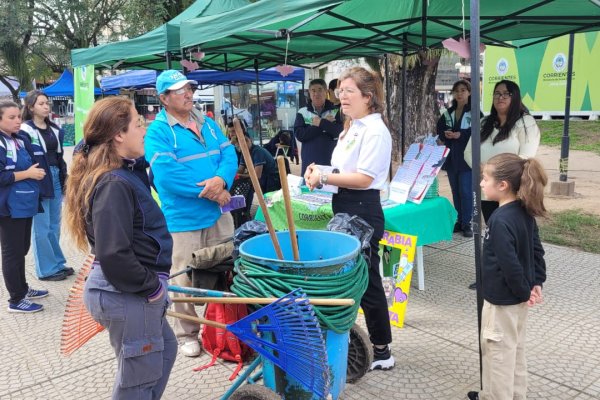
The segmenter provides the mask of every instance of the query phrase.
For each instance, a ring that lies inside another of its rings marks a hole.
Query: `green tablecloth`
[[[424,199],[421,204],[408,203],[384,209],[385,221],[385,229],[391,231],[418,236],[418,246],[421,246],[452,239],[453,228],[457,215],[456,211],[450,202],[444,197]],[[324,205],[314,210],[309,208],[306,204],[292,200],[292,207],[296,229],[326,229],[326,225],[333,216],[331,204]],[[287,220],[283,201],[272,203],[269,211],[275,230],[281,230],[288,229]],[[259,206],[255,218],[264,222],[264,216]]]

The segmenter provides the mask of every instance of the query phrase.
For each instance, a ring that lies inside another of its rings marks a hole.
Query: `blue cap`
[[[188,80],[186,76],[179,71],[175,70],[166,70],[160,74],[157,78],[156,83],[157,94],[159,95],[164,93],[169,90],[176,90],[182,88],[189,83],[195,85],[199,84],[194,80]]]

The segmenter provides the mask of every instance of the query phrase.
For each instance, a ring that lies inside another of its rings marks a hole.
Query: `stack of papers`
[[[410,146],[405,156],[403,165],[399,168],[390,185],[389,199],[394,202],[404,204],[407,200],[415,203],[420,204],[432,183],[439,172],[450,150],[444,146],[422,145],[415,143]]]

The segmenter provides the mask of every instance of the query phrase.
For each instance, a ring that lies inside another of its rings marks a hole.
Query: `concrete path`
[[[355,384],[348,384],[341,399],[466,399],[466,391],[478,389],[479,375],[475,292],[466,287],[474,278],[473,242],[455,234],[454,241],[425,247],[425,273],[426,291],[420,292],[413,287],[410,294],[405,328],[393,328],[393,353],[397,361],[396,368],[388,372],[371,372]],[[568,399],[587,400],[600,398],[600,283],[600,256],[546,244],[549,282],[545,286],[545,304],[531,310],[528,329],[529,399]],[[0,355],[0,399],[58,399],[62,400],[109,399],[115,370],[115,361],[105,331],[67,359],[59,354],[59,344],[63,312],[73,278],[60,282],[40,282],[34,277],[32,259],[30,255],[27,260],[27,278],[32,287],[49,289],[52,295],[40,301],[47,307],[45,311],[32,315],[8,314],[5,310],[7,295],[4,285],[0,285]],[[163,399],[169,400],[218,399],[230,385],[228,378],[236,364],[220,362],[214,367],[202,372],[193,372],[191,368],[208,363],[209,357],[204,354],[193,360],[179,355]],[[68,259],[68,265],[78,269],[83,257],[63,241]]]

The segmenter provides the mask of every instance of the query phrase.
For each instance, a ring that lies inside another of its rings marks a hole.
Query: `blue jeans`
[[[464,227],[470,225],[472,218],[473,209],[472,180],[472,171],[447,171],[448,178],[452,193],[454,206],[458,214],[457,221]]]
[[[174,364],[177,352],[177,340],[165,317],[168,304],[168,296],[151,303],[137,295],[121,292],[107,281],[99,265],[94,265],[86,282],[84,293],[84,303],[91,316],[108,330],[111,345],[117,358],[117,369],[112,396],[112,400],[156,400],[160,399],[166,387],[171,370]],[[166,281],[161,283],[166,286]]]
[[[65,257],[60,247],[61,212],[62,204],[62,193],[59,176],[59,168],[51,166],[50,171],[54,188],[54,199],[42,199],[42,205],[45,212],[36,214],[33,218],[32,235],[32,246],[35,263],[36,274],[38,278],[44,278],[55,274],[64,269],[66,262]]]

